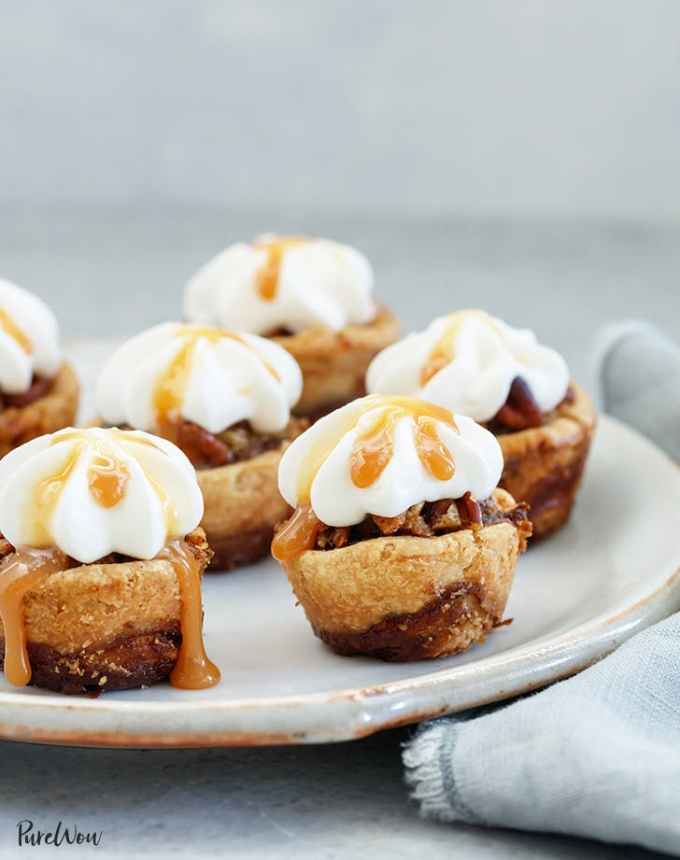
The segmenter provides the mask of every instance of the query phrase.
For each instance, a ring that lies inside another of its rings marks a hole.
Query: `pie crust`
[[[278,465],[287,442],[278,449],[266,452],[253,458],[220,467],[197,471],[198,482],[204,497],[205,511],[201,525],[215,554],[210,566],[211,570],[228,570],[237,566],[254,562],[269,554],[275,524],[289,516],[290,508],[280,495],[278,488]]]
[[[529,516],[533,524],[533,539],[545,537],[559,529],[569,518],[581,480],[596,425],[596,412],[591,400],[581,387],[572,382],[573,397],[562,402],[543,426],[496,436],[503,451],[505,466],[500,484],[516,499],[530,504]]]
[[[302,395],[294,410],[295,415],[318,417],[365,394],[365,377],[368,366],[376,354],[395,341],[399,337],[400,327],[397,318],[386,308],[380,307],[374,320],[367,324],[347,326],[338,332],[323,326],[311,327],[295,334],[271,338],[293,355],[302,370],[304,382]]]
[[[83,693],[135,688],[159,682],[167,678],[176,661],[181,640],[180,625],[180,593],[176,575],[170,562],[165,560],[130,560],[119,563],[98,563],[70,568],[48,576],[39,588],[28,592],[24,599],[24,620],[27,639],[27,648],[32,670],[31,684],[63,693]],[[196,529],[184,539],[205,570],[211,554],[201,529]],[[4,663],[4,639],[0,637],[0,668]]]
[[[317,636],[341,655],[367,655],[391,661],[413,661],[458,653],[483,640],[489,631],[501,623],[519,554],[525,549],[531,526],[526,521],[515,527],[510,521],[476,529],[466,529],[435,537],[383,537],[359,542],[340,549],[307,551],[284,565],[293,590]],[[508,493],[498,489],[493,495],[503,511],[513,509],[515,502]]]
[[[42,435],[54,432],[75,424],[79,398],[79,383],[75,372],[69,363],[64,363],[54,378],[51,389],[46,395],[23,407],[8,407],[0,411],[0,457],[22,444]]]

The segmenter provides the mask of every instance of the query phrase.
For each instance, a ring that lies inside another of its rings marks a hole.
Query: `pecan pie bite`
[[[507,492],[495,489],[503,467],[500,447],[492,434],[467,417],[455,415],[442,407],[411,398],[368,396],[323,417],[291,444],[281,459],[279,489],[296,512],[277,532],[271,549],[283,567],[316,635],[341,655],[369,655],[394,662],[433,658],[465,651],[501,623],[519,554],[524,551],[531,529],[524,505],[517,505]]]
[[[302,371],[305,386],[295,411],[299,415],[315,418],[364,394],[365,373],[372,357],[398,337],[399,325],[393,314],[372,301],[373,273],[369,260],[353,248],[325,239],[266,235],[252,242],[232,245],[200,269],[188,283],[185,294],[185,317],[193,323],[215,324],[270,337],[294,356]]]
[[[79,397],[79,385],[75,372],[63,359],[60,347],[57,321],[48,307],[35,295],[5,280],[0,279],[0,457],[21,444],[43,434],[56,431],[75,422]]]
[[[97,386],[97,406],[102,420],[107,424],[153,432],[175,443],[195,466],[206,506],[202,524],[214,554],[211,570],[225,570],[255,561],[269,554],[274,525],[287,515],[288,508],[277,489],[277,467],[284,448],[308,425],[306,419],[291,417],[290,410],[300,396],[302,377],[294,358],[274,342],[251,334],[231,332],[213,327],[169,322],[155,327],[129,340],[115,352],[103,370]]]
[[[201,577],[211,554],[199,524],[204,506],[193,468],[183,453],[170,443],[144,433],[92,428],[85,430],[67,429],[37,438],[10,453],[0,463],[0,590],[0,662],[7,682],[19,687],[29,684],[64,693],[92,693],[145,686],[167,679],[176,687],[190,689],[208,688],[219,682],[219,671],[206,655],[202,635]]]
[[[502,449],[505,463],[500,486],[529,505],[534,538],[542,538],[558,530],[569,518],[581,480],[596,425],[596,413],[590,398],[570,377],[566,363],[558,353],[540,344],[531,331],[515,329],[480,310],[462,311],[434,320],[425,331],[410,335],[385,350],[374,359],[367,373],[367,388],[372,393],[414,395],[476,419],[496,435]]]

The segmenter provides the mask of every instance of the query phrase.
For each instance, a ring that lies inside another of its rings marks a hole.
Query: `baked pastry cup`
[[[491,433],[471,419],[425,401],[401,396],[369,396],[340,408],[316,422],[287,448],[279,468],[279,486],[283,497],[296,508],[291,518],[278,528],[271,553],[280,561],[316,635],[339,654],[371,656],[393,661],[421,660],[457,653],[484,639],[489,631],[501,623],[517,560],[531,532],[525,508],[497,486],[503,466],[499,444]]]
[[[552,413],[545,416],[541,425],[516,432],[496,433],[504,458],[504,468],[500,484],[516,498],[528,503],[533,527],[533,540],[547,537],[562,527],[570,517],[582,479],[597,421],[595,408],[590,398],[580,386],[572,382],[567,396]]]
[[[98,428],[70,429],[42,436],[12,451],[0,463],[0,530],[5,537],[0,544],[0,657],[7,682],[20,688],[30,683],[67,694],[140,687],[168,678],[175,688],[202,689],[216,685],[221,674],[205,653],[202,634],[201,577],[212,555],[199,524],[204,505],[192,465],[173,444],[145,433]]]
[[[276,449],[226,466],[198,469],[197,478],[205,501],[205,512],[201,523],[214,555],[208,569],[215,571],[228,571],[240,566],[254,563],[269,555],[275,526],[289,515],[290,509],[279,493],[277,482],[278,467],[282,455],[289,443],[285,441]]]
[[[214,327],[169,322],[143,332],[120,347],[105,366],[99,381],[97,393],[98,411],[106,424],[147,430],[172,441],[185,454],[195,468],[205,507],[201,525],[214,552],[210,570],[223,571],[260,560],[269,554],[275,524],[287,515],[288,507],[278,492],[277,475],[279,461],[288,444],[308,426],[307,419],[291,417],[291,407],[298,401],[302,388],[302,372],[290,354],[271,340],[244,333],[236,333]]]
[[[0,413],[0,457],[22,444],[40,436],[71,426],[75,423],[79,404],[79,384],[77,376],[70,364],[64,362],[53,379],[42,378],[34,382],[31,393],[4,398],[4,407]],[[31,396],[38,391],[38,397]]]
[[[396,317],[386,307],[380,307],[373,321],[363,324],[349,325],[339,331],[323,326],[315,326],[298,333],[272,337],[296,359],[302,371],[304,381],[302,394],[294,410],[295,414],[315,419],[365,394],[365,378],[368,367],[375,355],[399,338],[400,325]]]
[[[303,394],[293,410],[295,415],[316,418],[364,394],[365,373],[372,358],[399,336],[399,323],[387,308],[377,306],[373,299],[373,272],[369,260],[355,248],[322,238],[264,235],[248,243],[243,242],[232,245],[200,269],[186,285],[184,305],[185,317],[192,323],[219,325],[255,333],[270,338],[287,350],[299,364],[304,380]]]
[[[308,550],[283,564],[290,583],[316,635],[340,655],[369,655],[388,661],[414,661],[456,654],[483,640],[492,629],[503,623],[503,616],[520,552],[524,551],[531,527],[523,517],[514,522],[510,519],[490,525],[470,527],[432,537],[386,536],[356,542],[338,549]],[[497,490],[492,497],[501,511],[508,514],[517,508],[513,498],[504,490]]]
[[[46,577],[38,587],[27,592],[22,600],[27,653],[32,672],[31,684],[52,691],[69,694],[82,694],[144,687],[167,680],[177,662],[181,640],[181,598],[177,573],[168,559],[136,560],[132,559],[118,560],[113,556],[98,563],[81,565],[69,559],[69,566]],[[185,543],[203,572],[212,554],[202,530],[197,529],[185,537]],[[0,620],[0,668],[4,668],[5,646],[4,629]],[[9,560],[14,550],[7,541],[1,541],[0,556]]]
[[[59,340],[59,332],[57,320],[47,305],[32,293],[0,277],[0,458],[27,441],[74,424],[78,408],[79,384],[72,367],[64,362]]]
[[[371,393],[413,395],[474,419],[496,435],[506,461],[500,484],[518,500],[529,504],[535,539],[540,539],[558,530],[568,519],[577,494],[596,423],[596,412],[586,392],[570,379],[567,363],[558,352],[540,343],[531,330],[517,329],[480,310],[462,310],[434,320],[425,330],[409,336],[384,350],[372,363],[367,372],[367,388]]]

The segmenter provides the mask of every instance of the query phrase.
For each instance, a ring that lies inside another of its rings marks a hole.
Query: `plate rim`
[[[212,748],[336,742],[362,738],[370,734],[505,700],[570,676],[610,653],[628,638],[680,608],[680,566],[669,571],[665,579],[650,592],[642,586],[612,608],[557,635],[549,634],[477,661],[377,685],[281,696],[216,701],[154,702],[66,697],[57,701],[11,690],[0,692],[0,740],[71,746],[115,748]],[[144,723],[153,714],[163,714],[179,710],[188,723],[197,719],[201,724],[178,730],[165,728],[154,731],[140,725],[139,730],[120,730],[119,721]],[[677,473],[677,466],[662,449],[624,423],[603,414],[600,421],[628,434],[666,460],[670,468]],[[456,685],[468,675],[474,676],[476,694],[456,695]],[[292,710],[303,711],[299,729],[291,730],[289,718]],[[72,718],[83,713],[90,719],[86,728],[72,726]],[[232,717],[231,725],[216,730],[213,724]],[[48,712],[53,726],[47,727],[42,717]]]

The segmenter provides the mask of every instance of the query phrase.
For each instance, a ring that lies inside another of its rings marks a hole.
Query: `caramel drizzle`
[[[425,470],[434,477],[441,481],[451,480],[455,471],[453,457],[439,437],[435,422],[439,421],[458,430],[450,410],[414,399],[393,397],[389,399],[388,405],[380,414],[374,424],[355,438],[350,458],[350,470],[353,483],[359,488],[367,488],[377,481],[391,460],[394,452],[394,432],[397,424],[402,418],[409,417],[413,419],[416,452]]]
[[[87,444],[98,447],[95,440],[89,439],[83,431],[73,430],[60,433],[53,437],[52,445],[70,441],[74,443],[59,470],[40,481],[36,486],[32,495],[31,516],[32,526],[31,545],[35,547],[46,547],[52,544],[50,523],[59,500],[74,469]],[[129,469],[112,452],[99,448],[91,460],[88,470],[87,478],[89,490],[95,501],[103,507],[109,509],[114,507],[123,500],[130,477]]]
[[[58,502],[83,450],[83,444],[75,444],[68,453],[59,471],[41,480],[34,489],[32,503],[32,533],[30,542],[32,546],[44,548],[52,544],[50,525],[51,520]],[[62,440],[56,436],[52,444]]]
[[[0,328],[16,342],[25,353],[30,355],[33,351],[33,346],[31,341],[25,333],[19,328],[6,310],[0,308]]]
[[[266,258],[256,275],[256,290],[262,300],[270,302],[275,299],[278,291],[280,271],[285,254],[289,249],[307,242],[304,237],[276,237],[271,239],[263,239],[255,242],[253,247],[266,253]]]
[[[395,396],[389,397],[371,396],[363,399],[361,410],[348,414],[347,420],[326,437],[322,437],[303,463],[298,489],[298,506],[292,517],[275,536],[271,552],[278,561],[288,561],[314,546],[320,525],[310,505],[311,487],[318,471],[342,437],[354,427],[363,415],[372,410],[380,411],[375,421],[355,437],[350,458],[350,471],[352,482],[360,489],[368,488],[376,482],[394,456],[394,430],[402,418],[412,418],[414,425],[414,442],[419,459],[427,472],[437,479],[443,481],[451,480],[456,470],[452,454],[440,439],[436,422],[441,422],[458,431],[452,413],[445,408],[412,398]]]
[[[251,351],[260,361],[271,376],[280,381],[279,373],[257,351],[251,344],[237,334],[222,329],[200,326],[184,325],[176,335],[184,338],[183,343],[165,370],[161,373],[156,382],[153,394],[153,405],[158,432],[171,441],[176,441],[181,409],[190,378],[195,349],[200,339],[205,339],[214,344],[224,339],[234,340]]]
[[[7,558],[0,567],[0,618],[3,629],[5,653],[4,660],[4,674],[9,683],[18,687],[26,686],[31,680],[32,672],[27,650],[25,623],[24,598],[27,593],[38,588],[45,578],[67,567],[67,558],[59,549],[41,549],[25,547],[19,550]]]
[[[88,472],[88,484],[90,492],[97,503],[108,509],[115,507],[123,499],[130,477],[128,469],[121,461],[109,454],[100,454],[92,459]]]
[[[292,560],[304,552],[313,548],[319,531],[321,527],[321,523],[314,513],[309,503],[298,505],[291,517],[275,535],[271,549],[273,557],[278,561],[284,563]]]
[[[183,541],[176,540],[167,545],[157,558],[169,560],[176,574],[180,593],[181,616],[180,620],[182,639],[177,660],[170,676],[172,686],[182,689],[204,689],[215,686],[221,679],[220,669],[207,657],[202,632],[201,566],[188,545]]]
[[[452,362],[455,357],[455,346],[457,338],[464,324],[470,319],[476,318],[484,322],[490,327],[497,331],[493,318],[481,310],[465,310],[451,314],[448,318],[447,324],[443,333],[430,352],[420,372],[420,383],[421,387],[425,386],[437,373]]]

